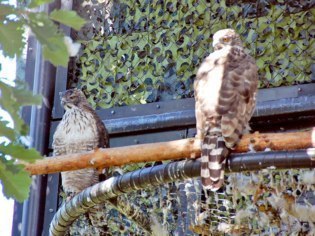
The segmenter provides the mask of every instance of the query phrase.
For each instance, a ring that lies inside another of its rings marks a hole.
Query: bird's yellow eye
[[[228,37],[224,37],[223,40],[223,42],[226,42],[224,43],[229,42],[229,38]]]

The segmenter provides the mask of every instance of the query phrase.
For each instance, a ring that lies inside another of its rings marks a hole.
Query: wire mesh
[[[269,168],[261,171],[226,174],[226,186],[219,191],[204,193],[201,187],[199,179],[191,179],[183,182],[170,184],[150,190],[143,190],[123,196],[138,206],[159,222],[159,227],[163,227],[167,235],[265,235],[313,235],[315,231],[314,225],[315,201],[314,190],[315,184],[314,180],[315,174],[314,170],[277,170]],[[128,231],[122,231],[128,234],[133,233],[131,226]],[[113,231],[111,235],[117,235]],[[133,225],[131,221],[128,225]]]
[[[85,214],[85,208],[101,202],[105,199],[112,198],[117,194],[128,193],[118,198],[116,202],[122,202],[123,208],[128,209],[131,204],[135,215],[140,212],[140,217],[145,216],[150,222],[150,229],[157,235],[193,235],[197,234],[210,235],[314,235],[314,183],[315,170],[300,169],[281,170],[271,166],[265,169],[260,169],[267,164],[255,165],[260,171],[237,173],[226,175],[226,185],[220,191],[205,193],[201,190],[199,179],[187,179],[189,177],[197,176],[201,164],[195,161],[184,161],[143,169],[109,180],[85,190],[73,199],[67,207],[62,207],[63,211],[56,213],[59,223],[54,225],[56,235],[62,235],[60,229],[68,225],[68,217],[72,218],[81,213],[80,223],[76,222],[71,226],[72,235],[95,235],[95,227],[89,227],[88,221],[84,220]],[[104,207],[103,211],[99,210],[97,214],[104,215],[102,224],[107,226],[107,235],[146,235],[136,220],[129,220],[113,209],[107,203],[103,205],[95,205]],[[276,154],[261,154],[257,156],[266,155],[273,159]],[[186,179],[182,182],[174,183],[174,179]],[[161,186],[156,186],[165,181],[171,183]],[[284,167],[279,160],[275,166]],[[148,190],[139,190],[131,194],[131,191],[139,188]],[[307,161],[309,155],[302,157]],[[91,234],[83,234],[87,231]]]
[[[72,37],[81,40],[83,47],[70,73],[70,86],[75,86],[83,88],[94,107],[106,108],[115,106],[146,103],[174,99],[179,99],[193,96],[193,90],[192,86],[196,71],[203,59],[211,52],[212,35],[219,29],[230,27],[235,29],[241,36],[246,47],[256,60],[259,68],[260,82],[259,87],[272,87],[309,82],[311,78],[311,66],[315,56],[314,51],[314,5],[313,1],[283,1],[208,1],[204,0],[194,1],[163,1],[153,0],[131,1],[82,1],[76,1],[76,10],[83,16],[89,20],[89,24]]]

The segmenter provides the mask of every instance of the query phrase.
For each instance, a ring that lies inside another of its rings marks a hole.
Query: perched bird
[[[109,145],[109,140],[107,131],[101,120],[93,109],[89,104],[83,92],[77,89],[71,89],[59,94],[61,97],[61,103],[65,110],[65,113],[54,134],[52,147],[53,146],[54,155],[63,155],[73,153],[77,153],[89,151],[99,148],[108,147]],[[94,184],[99,182],[99,172],[95,169],[82,169],[84,170],[69,171],[61,173],[62,179],[62,186],[66,194],[70,197],[80,192],[84,189]]]
[[[59,94],[61,97],[61,103],[65,110],[63,117],[57,128],[53,137],[53,145],[54,156],[90,151],[99,148],[109,147],[109,139],[107,130],[99,117],[89,104],[82,91],[75,89],[71,89]],[[136,205],[122,197],[108,199],[107,204],[97,205],[89,210],[86,215],[82,215],[71,226],[67,234],[74,235],[111,235],[107,223],[109,212],[113,207],[137,224],[146,232],[151,232],[151,225],[145,222],[150,222],[150,217]],[[83,169],[81,170],[61,172],[62,182],[62,187],[67,197],[67,201],[86,188],[97,183],[104,178],[103,173],[95,169]],[[116,222],[115,227],[122,227],[127,221],[123,221],[120,225]],[[107,177],[109,177],[109,173],[106,173]]]
[[[59,155],[63,155],[73,153],[77,153],[89,151],[99,148],[109,147],[109,140],[108,133],[103,123],[91,106],[89,104],[85,96],[81,90],[77,89],[71,89],[59,94],[61,97],[61,103],[65,110],[63,117],[56,130],[53,137],[53,150],[54,156]],[[86,188],[99,182],[101,174],[98,170],[90,168],[80,170],[63,172],[61,173],[62,181],[62,187],[69,201],[74,196]],[[88,217],[92,225],[105,224],[96,221],[103,221],[103,216],[99,220],[97,215],[98,210],[97,206],[94,210],[92,208]],[[100,232],[93,231],[93,234],[103,235],[101,228]]]
[[[196,123],[197,133],[196,137],[202,139],[201,154],[201,179],[204,189],[209,189],[216,192],[222,185],[224,181],[224,175],[225,161],[229,154],[231,149],[237,144],[245,130],[249,127],[248,124],[253,113],[256,101],[256,95],[258,83],[258,69],[254,59],[246,53],[239,35],[232,29],[224,29],[217,32],[213,35],[213,42],[214,52],[209,55],[203,62],[198,70],[194,84]]]

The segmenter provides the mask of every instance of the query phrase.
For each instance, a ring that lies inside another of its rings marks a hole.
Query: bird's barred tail
[[[228,148],[226,147],[224,139],[222,135],[221,129],[217,128],[211,128],[207,133],[204,138],[201,149],[201,178],[202,184],[204,188],[209,190],[216,191],[221,187],[224,181],[224,177],[225,161],[230,152]]]

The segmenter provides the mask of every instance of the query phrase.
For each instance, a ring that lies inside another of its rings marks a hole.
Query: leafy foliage
[[[3,190],[5,195],[8,197],[12,197],[16,199],[17,201],[21,202],[27,198],[28,196],[29,191],[29,187],[31,183],[31,179],[28,173],[24,170],[22,165],[18,165],[11,163],[9,166],[8,162],[1,162],[5,159],[0,158],[0,179],[4,186]]]
[[[24,90],[24,89],[12,87],[13,86],[8,85],[2,81],[0,81],[0,88],[2,96],[2,99],[0,100],[0,104],[2,108],[8,112],[13,120],[14,124],[14,129],[17,134],[26,135],[28,130],[27,129],[22,118],[20,116],[20,107],[22,106],[35,104],[39,105],[41,104],[41,100],[40,96],[33,96],[33,94],[29,91]],[[15,140],[11,140],[9,141],[13,141]]]
[[[50,15],[50,19],[54,20],[61,23],[69,26],[76,30],[80,30],[81,27],[85,24],[85,20],[78,16],[75,11],[58,10],[54,10]]]
[[[24,169],[21,163],[26,162],[32,162],[42,157],[35,149],[27,148],[23,145],[21,138],[28,135],[28,128],[19,114],[23,106],[36,105],[41,105],[41,95],[34,95],[19,81],[15,81],[15,86],[8,85],[4,78],[0,78],[0,107],[9,114],[13,122],[12,127],[2,116],[0,112],[0,177],[4,193],[7,197],[12,197],[21,202],[27,198],[29,193],[29,187],[31,183],[31,177]],[[6,56],[12,57],[21,55],[25,45],[25,33],[26,27],[30,28],[42,46],[44,57],[55,65],[67,66],[69,58],[68,45],[66,46],[63,33],[59,29],[53,20],[74,28],[79,29],[86,22],[73,11],[53,11],[50,15],[40,12],[35,12],[27,8],[21,7],[17,7],[5,4],[3,0],[0,4],[0,48]],[[30,8],[35,8],[43,4],[53,2],[50,0],[32,0],[28,6]]]
[[[1,138],[0,143],[0,179],[3,186],[4,194],[8,197],[14,197],[16,200],[21,201],[25,200],[28,196],[31,179],[28,173],[23,169],[23,165],[19,164],[16,164],[16,161],[23,161],[32,162],[42,157],[35,149],[29,149],[22,145],[19,137],[28,135],[28,128],[20,116],[20,110],[22,106],[31,105],[41,105],[41,96],[37,95],[34,96],[31,92],[20,86],[14,87],[5,83],[3,77],[0,81],[0,92],[1,94],[0,105],[2,109],[8,112],[13,121],[13,127],[9,127],[9,122],[5,120],[0,116],[0,134]]]
[[[26,27],[30,28],[43,47],[43,52],[44,58],[48,60],[56,66],[67,66],[69,58],[69,54],[66,46],[64,42],[64,35],[53,21],[56,21],[78,30],[85,24],[85,21],[80,17],[74,11],[56,10],[52,12],[48,15],[40,12],[34,12],[26,8],[18,7],[6,4],[0,3],[0,43],[3,51],[7,56],[12,57],[15,55],[20,56],[25,45],[25,38],[24,34]],[[29,3],[29,8],[35,8],[42,4],[51,2],[51,0],[34,0]]]
[[[8,56],[12,57],[16,54],[16,49],[20,49],[18,51],[18,55],[20,55],[25,44],[23,40],[23,31],[22,26],[23,26],[21,22],[9,22],[5,24],[1,23],[0,24],[0,40],[2,47],[2,49],[6,52]]]
[[[54,0],[32,0],[29,5],[28,7],[30,8],[34,8],[39,6],[43,4],[52,2]]]
[[[314,46],[314,10],[308,1],[304,1],[298,6],[292,1],[273,2],[269,1],[173,1],[142,0],[135,3],[130,1],[107,1],[90,5],[85,1],[78,1],[86,3],[84,7],[79,9],[81,15],[91,21],[88,26],[78,33],[79,38],[85,40],[83,48],[76,61],[77,65],[72,86],[82,87],[89,96],[89,101],[96,107],[106,108],[118,105],[126,105],[192,97],[193,93],[192,83],[197,69],[202,61],[212,50],[212,35],[219,29],[230,27],[236,29],[241,35],[246,47],[255,58],[259,67],[260,81],[259,88],[272,87],[302,83],[310,81],[311,65],[315,57]]]

